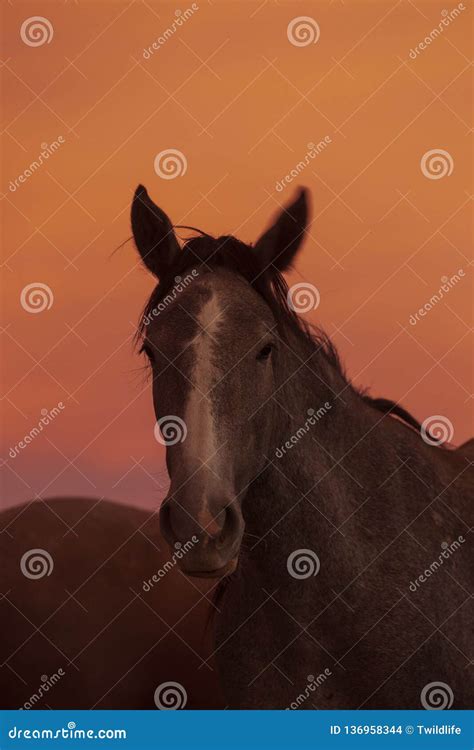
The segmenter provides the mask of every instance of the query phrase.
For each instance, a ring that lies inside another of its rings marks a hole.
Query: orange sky
[[[234,233],[247,242],[255,239],[279,205],[290,199],[295,184],[306,184],[312,191],[315,220],[290,282],[309,281],[319,288],[322,304],[309,316],[331,334],[355,383],[369,385],[373,393],[399,400],[420,420],[435,413],[447,416],[454,425],[454,443],[470,437],[472,377],[469,332],[472,322],[471,241],[472,149],[472,82],[470,78],[472,7],[466,0],[463,11],[419,54],[410,53],[456,5],[418,0],[359,2],[198,2],[189,18],[146,60],[142,53],[172,25],[177,4],[165,2],[57,2],[3,4],[4,57],[2,114],[4,267],[3,406],[5,425],[1,455],[6,459],[4,505],[35,497],[80,493],[154,507],[166,488],[162,447],[154,440],[151,395],[131,346],[134,324],[154,281],[140,268],[131,242],[112,255],[112,251],[129,236],[129,205],[135,185],[142,181],[175,223],[193,224],[213,233]],[[154,170],[155,155],[169,148],[179,149],[188,160],[185,175],[164,181]],[[286,29],[293,18],[305,15],[317,22],[320,39],[303,47],[290,43]],[[48,285],[54,298],[49,309],[33,314],[20,305],[22,289],[37,282]],[[416,326],[408,320],[459,268],[466,274]],[[329,145],[281,192],[274,187],[308,153],[308,144],[327,138]],[[66,406],[33,442],[11,459],[8,452],[60,401]],[[424,153],[444,150],[450,175],[430,180],[419,166]],[[19,33],[26,19],[40,14],[48,41],[33,47]],[[64,142],[37,171],[20,183],[18,178],[43,148],[60,137]]]

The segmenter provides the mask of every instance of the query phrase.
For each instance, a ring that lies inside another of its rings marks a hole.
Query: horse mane
[[[288,326],[314,348],[342,377],[346,383],[350,384],[337,350],[327,334],[319,328],[304,321],[288,304],[288,294],[289,288],[282,274],[273,266],[263,270],[252,247],[230,235],[226,235],[216,238],[196,228],[177,224],[176,228],[187,229],[197,233],[183,240],[182,248],[176,261],[168,273],[162,277],[149,298],[142,312],[136,334],[135,343],[143,342],[146,326],[146,320],[153,310],[171,291],[176,283],[176,278],[184,276],[194,268],[210,272],[222,268],[240,274],[264,300],[270,308],[281,331]],[[405,424],[420,434],[421,424],[406,410],[396,402],[383,398],[374,398],[361,389],[351,386],[363,401],[382,413],[397,417]],[[448,447],[443,444],[438,447]]]

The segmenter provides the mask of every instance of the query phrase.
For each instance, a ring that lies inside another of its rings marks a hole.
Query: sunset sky
[[[321,305],[307,316],[330,334],[355,384],[368,386],[373,394],[398,400],[420,420],[440,414],[452,421],[456,445],[471,437],[472,413],[472,249],[472,95],[470,75],[472,5],[468,3],[422,50],[418,46],[456,5],[418,0],[359,2],[187,2],[179,7],[186,20],[164,37],[177,18],[176,3],[147,1],[117,2],[4,2],[3,7],[2,203],[4,316],[2,343],[4,507],[40,496],[79,495],[110,498],[149,508],[157,506],[167,487],[163,447],[155,441],[151,389],[131,342],[140,311],[153,286],[153,278],[141,267],[132,241],[115,250],[130,236],[129,207],[135,187],[141,182],[174,223],[198,226],[213,234],[233,234],[251,243],[301,184],[311,189],[314,222],[288,283],[310,282],[319,289]],[[156,155],[173,148],[185,156],[185,174],[166,180],[154,169]],[[314,41],[300,46],[289,38],[292,19],[310,15]],[[31,312],[25,302],[26,286],[47,285],[47,310]],[[427,315],[414,323],[409,321],[456,272],[460,278]],[[276,186],[324,138],[327,143],[292,182],[277,190]],[[54,406],[61,412],[27,447],[14,449]],[[44,44],[28,37],[27,19],[41,15]],[[47,160],[27,177],[24,170],[56,141]],[[441,152],[441,174],[429,173],[430,151]]]

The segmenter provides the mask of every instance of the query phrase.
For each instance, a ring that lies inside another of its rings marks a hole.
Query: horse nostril
[[[174,545],[177,541],[182,542],[198,536],[201,551],[210,553],[217,551],[222,554],[233,547],[238,537],[242,524],[242,520],[236,502],[230,503],[219,511],[211,512],[211,506],[215,509],[217,504],[208,500],[203,507],[199,507],[199,513],[195,511],[195,515],[191,515],[191,509],[186,509],[183,504],[176,501],[167,499],[163,503],[160,509],[160,527],[162,536],[170,546]]]
[[[225,508],[225,514],[224,523],[220,534],[216,539],[216,544],[217,548],[221,548],[232,542],[234,540],[239,528],[239,514],[234,504],[231,504]]]
[[[202,527],[203,535],[213,541],[217,541],[220,537],[224,530],[226,517],[224,508],[220,512],[215,515],[208,514],[208,518],[202,521]]]

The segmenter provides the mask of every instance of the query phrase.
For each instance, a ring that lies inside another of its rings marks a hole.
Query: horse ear
[[[254,250],[258,255],[263,268],[273,266],[280,271],[286,271],[292,263],[304,237],[308,223],[309,213],[308,192],[305,188],[301,188],[295,201],[283,209],[273,224],[260,238],[254,246]]]
[[[155,276],[160,277],[166,274],[180,251],[180,247],[174,232],[170,219],[150,198],[145,188],[140,184],[135,191],[131,209],[131,220],[133,236],[138,250],[145,265]]]

